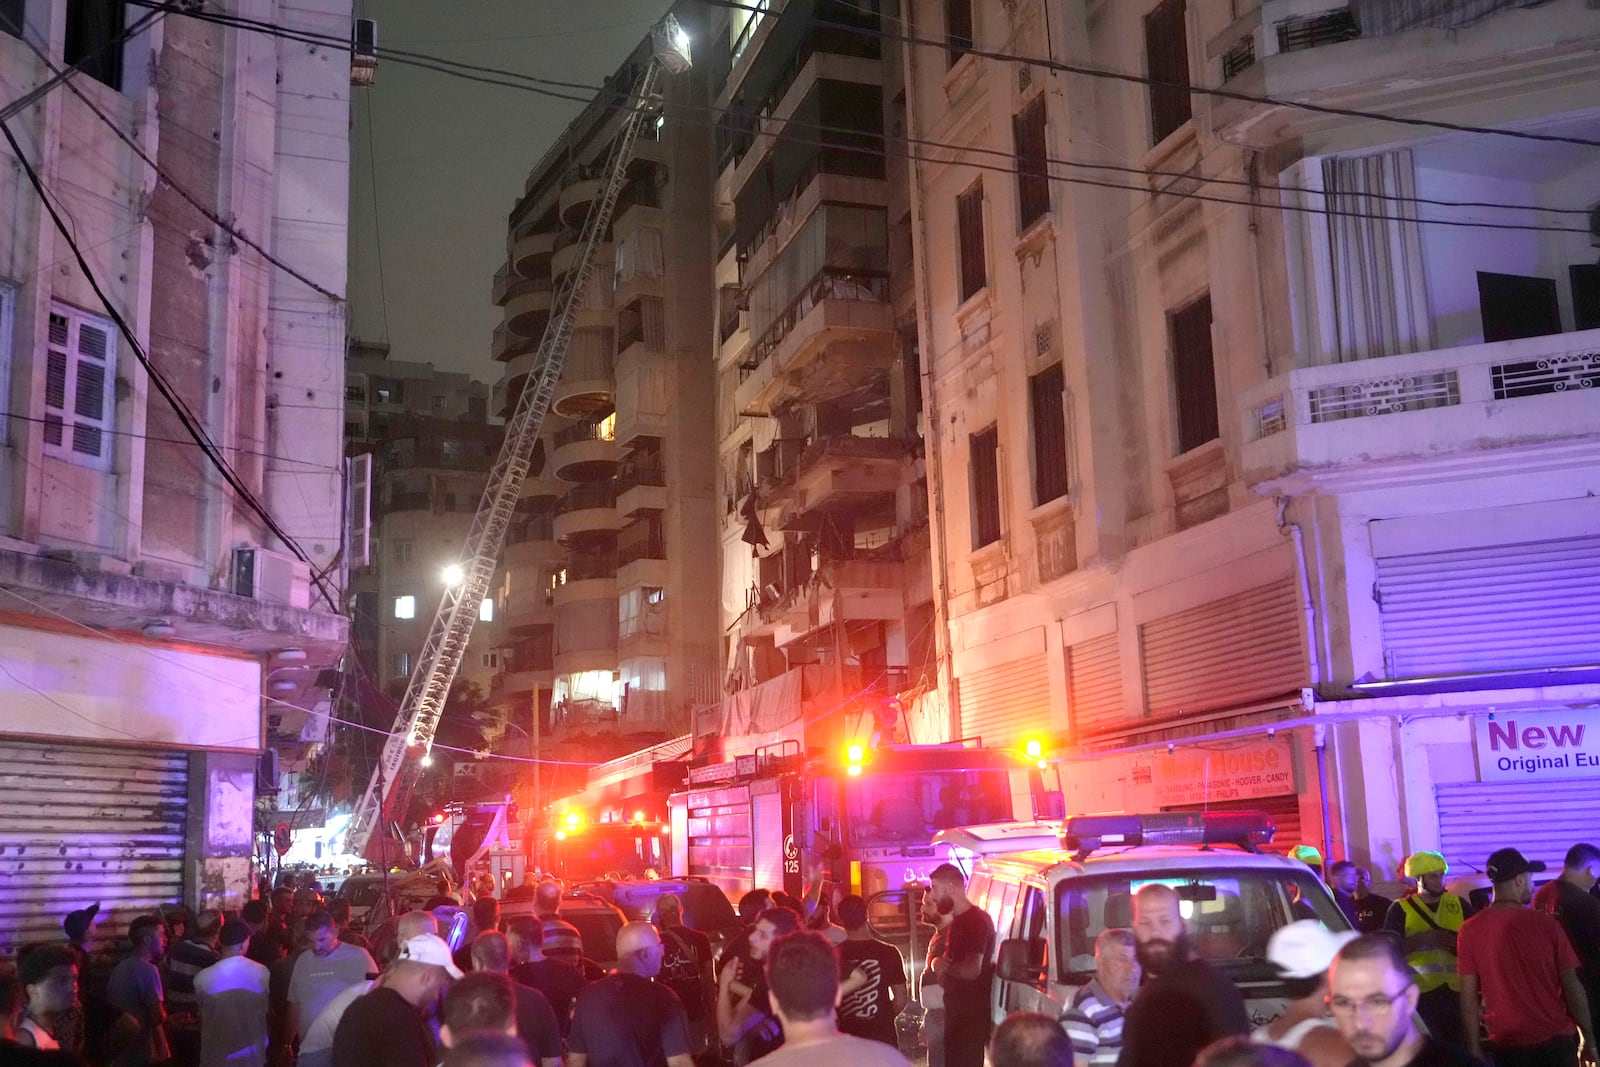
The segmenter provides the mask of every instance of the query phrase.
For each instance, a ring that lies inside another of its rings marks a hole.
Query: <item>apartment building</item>
[[[502,436],[501,428],[488,422],[489,387],[464,373],[438,371],[433,365],[390,360],[387,345],[353,342],[347,359],[345,430],[349,453],[371,455],[370,548],[367,563],[356,568],[350,577],[352,637],[361,665],[387,694],[402,697],[454,566],[459,566],[466,539]],[[501,669],[500,632],[495,598],[486,599],[458,675],[458,686],[473,686],[486,697]]]
[[[903,155],[884,148],[904,127],[899,51],[884,39],[885,19],[875,3],[798,0],[763,11],[736,10],[710,34],[719,124],[716,148],[718,517],[721,533],[721,624],[725,695],[713,730],[729,753],[789,739],[814,750],[852,739],[927,739],[904,709],[937,690],[927,493],[924,489],[908,169]]]
[[[1433,847],[1474,868],[1500,844],[1558,861],[1595,802],[1593,714],[1600,653],[1587,618],[1597,598],[1596,406],[1596,198],[1600,13],[1578,0],[1544,4],[1167,0],[988,4],[921,0],[906,5],[904,34],[944,44],[905,46],[908,127],[929,149],[913,176],[932,513],[947,518],[934,577],[950,630],[951,732],[1003,742],[1039,729],[1059,744],[1068,811],[1263,808],[1278,820],[1280,847],[1306,840],[1393,878],[1408,851]],[[1542,140],[1382,121],[1371,112],[1541,135]],[[1131,73],[1145,83],[1072,73],[1053,64]],[[1356,113],[1307,110],[1284,101],[1308,101]]]
[[[546,747],[571,738],[683,733],[691,706],[714,695],[716,672],[715,615],[714,464],[712,429],[710,202],[705,193],[712,133],[706,120],[707,74],[698,66],[662,81],[660,109],[631,148],[626,180],[581,309],[508,546],[499,587],[509,660],[493,695],[498,708],[524,731],[531,710]],[[493,299],[506,309],[492,352],[505,367],[492,395],[491,413],[508,418],[533,373],[556,289],[577,264],[583,222],[603,186],[624,108],[651,55],[645,39],[532,170],[508,220],[508,259],[494,281]],[[692,41],[700,42],[704,6],[689,4],[677,13]]]
[[[129,4],[25,0],[0,5],[0,89],[9,141],[0,175],[0,374],[6,418],[0,422],[0,840],[11,857],[0,879],[0,954],[58,937],[63,914],[99,902],[95,945],[112,946],[131,917],[165,901],[236,908],[251,890],[259,789],[268,799],[278,786],[261,752],[274,750],[288,775],[324,740],[344,642],[342,379],[347,233],[348,130],[352,69],[348,45],[319,46],[219,26],[199,12],[150,12]],[[274,10],[289,29],[349,41],[350,3],[310,0]]]

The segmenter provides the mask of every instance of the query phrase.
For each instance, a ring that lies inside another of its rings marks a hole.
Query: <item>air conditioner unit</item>
[[[307,564],[290,556],[256,546],[247,546],[234,549],[232,576],[232,593],[267,602],[285,604],[302,610],[310,607],[310,572]]]
[[[375,20],[357,18],[354,23],[351,46],[351,85],[369,87],[374,83],[377,63],[377,28]]]

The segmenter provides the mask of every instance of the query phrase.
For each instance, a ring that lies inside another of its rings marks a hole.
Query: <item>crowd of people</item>
[[[458,1067],[787,1067],[904,1065],[899,1024],[910,1006],[905,962],[896,948],[874,936],[863,899],[847,894],[830,907],[758,888],[739,899],[742,929],[715,954],[707,935],[684,924],[680,899],[662,894],[651,922],[623,922],[609,971],[586,958],[580,932],[562,917],[562,887],[546,880],[506,895],[534,901],[533,913],[503,916],[492,894],[474,900],[452,946],[435,913],[455,915],[458,903],[446,897],[393,919],[379,952],[349,928],[348,908],[308,887],[281,886],[232,915],[171,909],[131,921],[128,953],[103,973],[86,952],[97,908],[73,912],[63,921],[63,940],[21,952],[14,975],[0,977],[0,1064],[91,1064],[97,1067]],[[1493,897],[1480,907],[1445,889],[1446,861],[1437,853],[1416,853],[1404,865],[1412,890],[1395,902],[1375,896],[1349,864],[1333,864],[1327,879],[1354,929],[1335,931],[1309,917],[1279,928],[1266,948],[1286,1003],[1274,1019],[1252,1028],[1244,994],[1191,942],[1180,894],[1166,883],[1143,884],[1134,895],[1131,927],[1102,931],[1095,943],[1095,977],[1072,995],[1058,1017],[1017,1011],[995,1028],[990,1007],[997,932],[988,914],[967,897],[962,870],[946,863],[932,873],[922,916],[933,929],[919,983],[929,1067],[1266,1067],[1575,1067],[1595,1064],[1591,1004],[1600,1007],[1600,848],[1574,845],[1560,874],[1534,893],[1532,876],[1544,869],[1513,849],[1498,850],[1486,863]]]

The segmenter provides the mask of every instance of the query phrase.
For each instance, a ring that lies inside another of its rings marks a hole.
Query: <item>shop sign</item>
[[[1297,792],[1292,749],[1288,739],[1274,739],[1227,746],[1177,745],[1172,753],[1158,752],[1138,761],[1132,770],[1136,785],[1147,781],[1157,808],[1279,796]]]
[[[1589,709],[1539,712],[1506,712],[1475,716],[1473,721],[1480,781],[1534,781],[1563,778],[1600,776],[1600,716]]]

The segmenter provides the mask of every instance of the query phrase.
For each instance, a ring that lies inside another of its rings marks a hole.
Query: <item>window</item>
[[[393,661],[393,676],[398,677],[409,677],[411,670],[411,656],[409,652],[402,652],[395,655]]]
[[[485,598],[480,603],[478,617],[480,622],[493,623],[495,615],[495,605],[492,598]]]
[[[973,48],[973,0],[945,0],[946,45],[949,65],[952,66]]]
[[[434,395],[432,398],[432,411],[435,413],[443,413],[446,408],[446,396]]]
[[[416,599],[414,595],[405,595],[394,598],[393,612],[396,619],[415,619]]]
[[[26,0],[0,0],[0,32],[4,32],[18,37],[22,37],[22,28],[26,5]]]
[[[110,324],[61,305],[52,305],[48,333],[44,435],[46,452],[88,466],[104,467],[109,466],[115,346]]]
[[[1033,442],[1035,505],[1043,504],[1066,495],[1069,491],[1063,367],[1059,363],[1028,379]]]
[[[1050,209],[1050,192],[1047,162],[1045,97],[1041,94],[1035,97],[1013,120],[1015,151],[1016,155],[1019,211],[1019,232],[1024,231]]]
[[[14,313],[16,289],[4,282],[0,282],[0,395],[5,395],[4,391],[9,389],[11,378],[11,360],[14,331]],[[0,443],[7,443],[10,438],[10,419],[0,418]],[[4,8],[0,5],[0,19],[4,18]]]
[[[957,197],[957,206],[960,297],[963,303],[987,285],[985,259],[982,185],[981,181]]]
[[[1152,136],[1152,143],[1158,143],[1189,121],[1191,114],[1190,94],[1186,87],[1190,84],[1186,27],[1186,0],[1163,0],[1145,16],[1144,22],[1148,76],[1154,83],[1149,86]]]
[[[1009,818],[1011,807],[1009,779],[1003,771],[970,770],[911,774],[879,774],[847,779],[844,788],[844,806],[849,815],[849,843],[860,847],[890,842],[925,841],[937,830]]]
[[[484,668],[497,670],[499,667],[499,654],[494,651],[481,653],[480,660],[480,665]]]
[[[1211,334],[1212,313],[1209,293],[1169,316],[1177,422],[1178,452],[1187,452],[1220,436],[1218,406]]]
[[[124,32],[125,0],[68,0],[66,15],[66,36],[63,59],[68,66],[77,67],[91,77],[115,89],[121,89],[122,63],[122,39]]]
[[[973,548],[977,549],[1000,539],[1001,523],[998,470],[998,427],[992,426],[969,437],[973,520]]]
[[[414,556],[414,542],[410,540],[396,540],[391,543],[392,554],[394,561],[399,564],[410,563]]]

